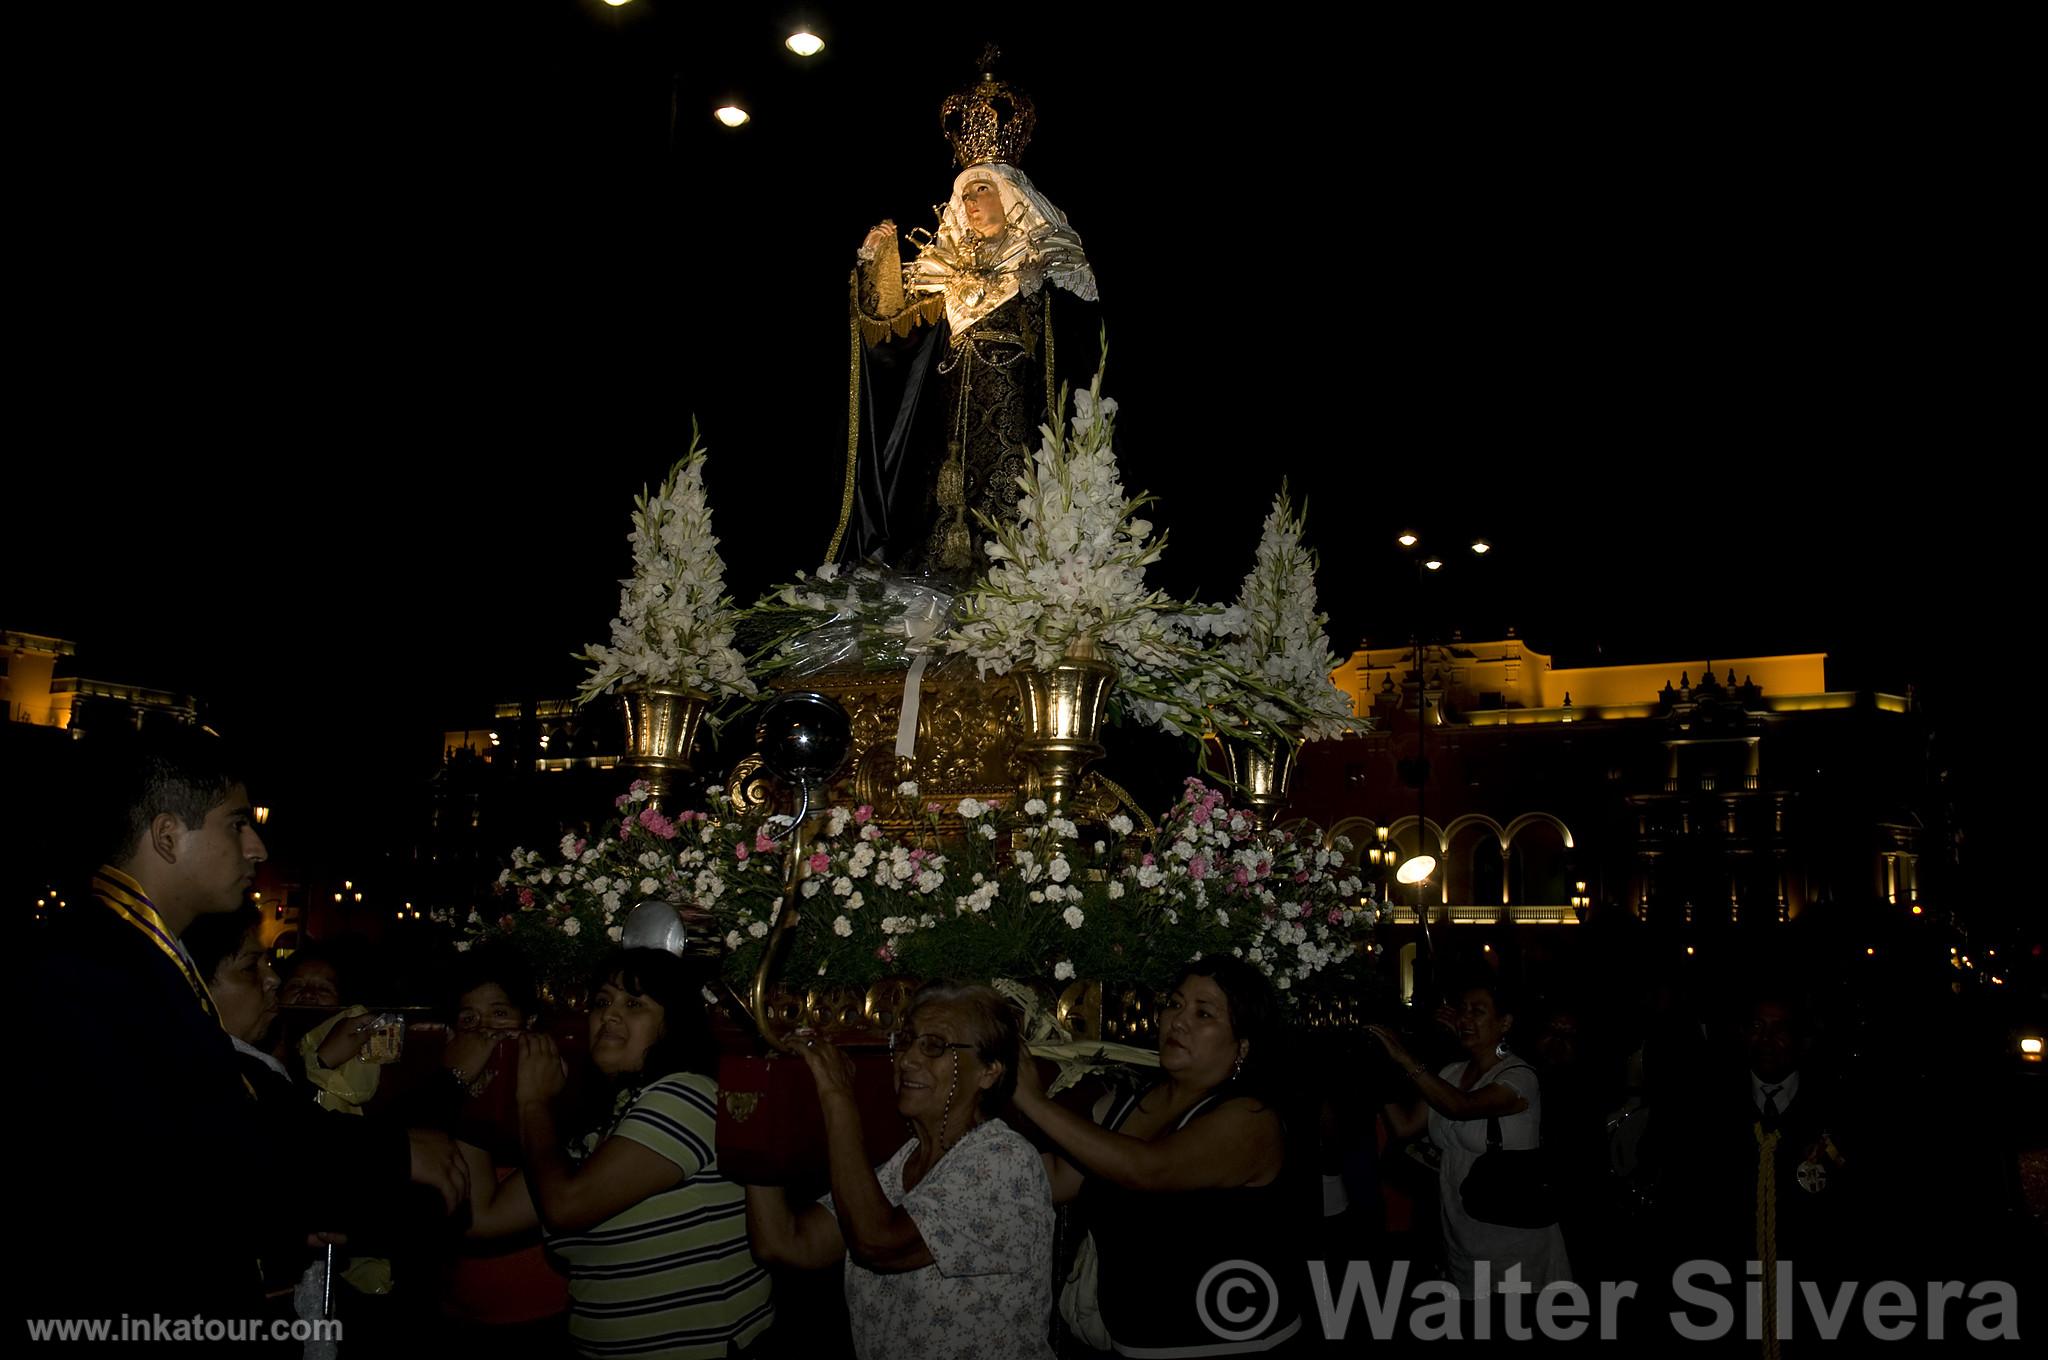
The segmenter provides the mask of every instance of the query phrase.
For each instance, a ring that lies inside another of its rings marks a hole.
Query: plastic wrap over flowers
[[[948,656],[944,642],[959,619],[955,591],[940,579],[866,567],[845,568],[829,563],[810,576],[799,572],[796,581],[772,591],[750,612],[767,637],[753,640],[771,652],[770,668],[779,673],[801,678],[837,667],[856,667],[872,670],[905,670],[919,655],[928,658],[926,673],[937,673],[964,659]]]

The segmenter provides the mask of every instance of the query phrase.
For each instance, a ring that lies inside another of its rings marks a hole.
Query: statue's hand
[[[857,258],[864,263],[873,261],[880,250],[894,241],[896,236],[896,228],[894,222],[885,220],[867,233],[857,253]]]

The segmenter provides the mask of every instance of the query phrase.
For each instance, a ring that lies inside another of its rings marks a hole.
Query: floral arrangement
[[[1343,837],[1326,846],[1312,826],[1266,832],[1216,790],[1191,779],[1150,845],[1135,842],[1131,821],[1118,814],[1096,840],[1034,798],[1013,816],[971,799],[926,806],[926,824],[911,836],[890,836],[867,806],[831,809],[810,844],[796,922],[779,975],[793,984],[816,977],[860,987],[888,975],[1073,979],[1164,983],[1181,963],[1207,952],[1232,952],[1256,964],[1287,992],[1368,948],[1379,910],[1367,901]],[[719,954],[726,977],[744,986],[758,965],[779,908],[786,861],[764,813],[665,815],[648,804],[644,784],[619,799],[620,820],[595,840],[565,835],[557,859],[521,849],[499,879],[497,911],[470,914],[468,939],[509,937],[542,970],[558,975],[587,971],[619,937],[618,918],[641,898],[659,896],[680,904],[695,946]]]
[[[480,939],[508,939],[541,975],[578,980],[622,940],[624,915],[642,900],[659,898],[679,906],[690,933],[701,934],[714,923],[714,908],[724,899],[734,899],[723,910],[771,912],[783,886],[782,862],[767,843],[756,857],[749,848],[765,841],[756,827],[687,810],[670,815],[652,805],[648,782],[636,781],[614,801],[619,817],[599,835],[564,834],[555,857],[516,847],[494,886],[495,903],[470,911],[461,950]]]
[[[1292,506],[1284,482],[1266,519],[1252,572],[1246,576],[1230,616],[1238,629],[1219,648],[1221,659],[1240,672],[1264,680],[1267,692],[1251,695],[1251,713],[1275,729],[1294,728],[1302,739],[1313,740],[1338,737],[1365,727],[1353,714],[1350,699],[1330,681],[1336,664],[1326,636],[1327,615],[1318,612],[1315,579],[1317,558],[1304,544],[1305,517]]]
[[[1015,524],[984,523],[994,536],[985,549],[992,562],[980,580],[961,597],[958,620],[945,637],[948,650],[973,656],[983,673],[1005,673],[1013,666],[1049,667],[1081,642],[1119,667],[1113,711],[1197,742],[1215,730],[1253,736],[1280,723],[1316,737],[1363,729],[1328,678],[1335,665],[1320,634],[1326,620],[1314,612],[1313,561],[1300,546],[1300,522],[1288,514],[1289,545],[1262,544],[1257,588],[1229,608],[1176,600],[1145,585],[1145,568],[1161,558],[1167,539],[1137,514],[1152,498],[1126,496],[1112,447],[1116,402],[1102,397],[1100,368],[1088,390],[1073,394],[1071,421],[1042,428],[1043,440],[1022,483]],[[1271,594],[1304,581],[1308,589],[1302,601]],[[1319,654],[1326,665],[1320,675],[1303,678],[1302,671]],[[1216,639],[1244,639],[1235,652],[1215,646]]]
[[[982,521],[992,536],[984,548],[992,564],[963,598],[962,617],[948,640],[949,649],[974,657],[983,673],[1005,674],[1014,665],[1050,668],[1076,643],[1091,643],[1122,669],[1168,661],[1172,642],[1166,620],[1181,609],[1167,594],[1146,587],[1145,568],[1160,558],[1167,539],[1136,513],[1151,501],[1149,496],[1126,497],[1112,446],[1116,402],[1102,398],[1100,369],[1088,391],[1073,393],[1071,420],[1042,427],[1042,441],[1023,477],[1015,522]]]
[[[725,699],[753,696],[757,690],[743,655],[732,645],[736,614],[725,591],[724,565],[718,553],[702,476],[706,458],[693,425],[691,447],[652,496],[643,491],[637,499],[629,537],[634,564],[632,577],[623,580],[619,613],[611,622],[611,645],[593,644],[579,657],[594,664],[578,695],[585,704],[607,693],[622,682],[663,684],[700,690]]]

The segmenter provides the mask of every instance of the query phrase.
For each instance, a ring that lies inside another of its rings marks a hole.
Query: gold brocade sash
[[[218,1012],[207,987],[186,955],[180,948],[138,882],[122,871],[103,865],[93,876],[91,890],[99,900],[124,921],[140,932],[175,965],[192,990],[204,1013],[218,1023]],[[239,1074],[243,1089],[253,1101],[256,1097],[255,1089],[246,1074]]]
[[[114,913],[143,935],[177,967],[207,1015],[217,1021],[218,1013],[205,984],[188,958],[177,946],[175,939],[137,881],[122,871],[103,865],[93,876],[90,890]]]

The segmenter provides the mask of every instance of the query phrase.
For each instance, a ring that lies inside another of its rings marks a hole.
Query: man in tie
[[[26,981],[28,1027],[21,1031],[17,1169],[26,1196],[19,1224],[35,1246],[23,1254],[21,1296],[29,1316],[52,1318],[255,1318],[263,1309],[258,1257],[280,1202],[304,1231],[351,1228],[374,1196],[390,1204],[410,1179],[438,1188],[451,1206],[467,1189],[460,1162],[446,1140],[338,1124],[314,1146],[279,1147],[264,1139],[255,1100],[205,982],[178,938],[197,917],[236,910],[266,853],[240,771],[219,739],[200,729],[180,728],[89,738],[85,817],[99,839],[90,899],[71,902],[40,945]]]
[[[1774,1262],[1791,1262],[1796,1280],[1822,1283],[1855,1276],[1850,1254],[1857,1248],[1855,1170],[1845,1155],[1844,1114],[1825,1074],[1810,1065],[1812,1037],[1806,1009],[1786,988],[1756,991],[1736,1022],[1740,1071],[1707,1077],[1679,1116],[1664,1171],[1670,1255],[1674,1261],[1710,1259],[1726,1267],[1738,1290],[1751,1276],[1749,1261],[1764,1262],[1767,1280]],[[1779,1310],[1792,1309],[1798,1296],[1777,1299]],[[1812,1334],[1802,1311],[1801,1335]],[[1774,1290],[1765,1289],[1766,1308]]]

